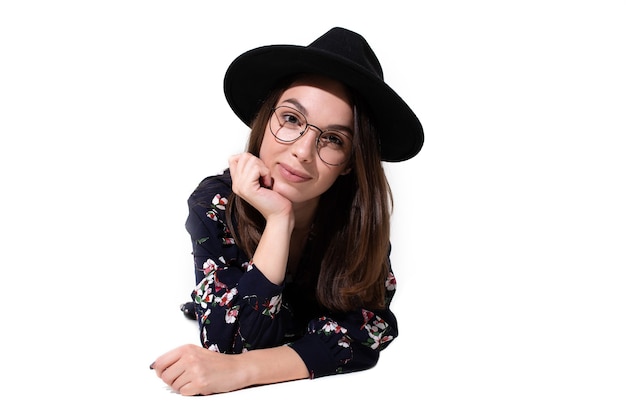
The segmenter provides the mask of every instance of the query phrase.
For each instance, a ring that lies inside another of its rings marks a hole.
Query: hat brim
[[[389,86],[379,78],[343,57],[320,50],[292,45],[273,45],[253,49],[241,55],[232,62],[226,73],[224,81],[224,91],[227,101],[234,112],[246,125],[250,126],[262,102],[274,86],[284,77],[300,73],[314,73],[328,76],[342,82],[361,96],[368,106],[381,137],[381,160],[389,162],[399,162],[412,158],[422,149],[424,137],[422,125],[415,114],[401,97]]]

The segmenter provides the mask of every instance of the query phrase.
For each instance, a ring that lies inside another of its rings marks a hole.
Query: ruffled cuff
[[[344,334],[328,332],[310,329],[308,334],[289,344],[299,355],[307,367],[312,379],[332,375],[369,369],[376,365],[379,357],[379,353],[352,340]]]

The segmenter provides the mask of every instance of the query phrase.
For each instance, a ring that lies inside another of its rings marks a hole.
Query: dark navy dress
[[[311,378],[368,369],[377,363],[380,352],[398,335],[396,318],[389,308],[395,289],[395,278],[391,272],[386,280],[386,309],[372,311],[365,309],[342,313],[326,311],[315,300],[314,289],[300,284],[297,273],[287,277],[282,285],[276,285],[269,281],[236,244],[225,220],[225,211],[231,191],[230,177],[227,171],[223,174],[206,178],[188,199],[189,211],[186,227],[191,236],[196,274],[196,287],[191,294],[199,324],[201,344],[206,348],[220,353],[240,353],[250,350],[283,345],[288,345],[298,353],[309,370]],[[306,247],[300,269],[306,268]]]

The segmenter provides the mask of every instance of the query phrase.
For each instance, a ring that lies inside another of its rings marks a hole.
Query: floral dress
[[[211,350],[224,353],[241,353],[249,350],[284,345],[288,345],[298,353],[310,372],[311,378],[372,368],[377,363],[380,351],[398,336],[396,317],[388,308],[395,291],[395,278],[391,272],[386,280],[387,300],[386,309],[373,311],[362,309],[350,312],[333,313],[325,310],[314,300],[314,293],[298,285],[298,277],[287,277],[282,285],[276,285],[268,280],[236,244],[226,223],[225,211],[231,191],[231,180],[227,169],[223,174],[206,178],[188,199],[189,211],[186,227],[191,236],[196,273],[196,286],[191,295],[199,325],[201,344]]]

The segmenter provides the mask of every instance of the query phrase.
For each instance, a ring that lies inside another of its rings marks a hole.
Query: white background
[[[625,416],[626,410],[625,236],[626,74],[625,54],[626,18],[622,1],[387,1],[245,2],[111,1],[5,1],[0,5],[0,226],[1,414],[104,415],[193,415],[340,414],[422,416]],[[380,58],[387,82],[412,106],[424,125],[426,140],[422,153],[408,162],[386,165],[395,196],[392,261],[399,285],[393,306],[400,320],[400,337],[382,355],[378,367],[362,373],[260,387],[212,397],[186,398],[170,392],[147,367],[159,355],[181,343],[198,343],[195,324],[185,321],[177,309],[193,288],[193,272],[188,235],[184,229],[187,196],[203,177],[223,170],[227,156],[242,149],[248,132],[230,110],[222,94],[223,71],[236,56],[251,48],[272,43],[307,44],[336,24],[363,33]]]

